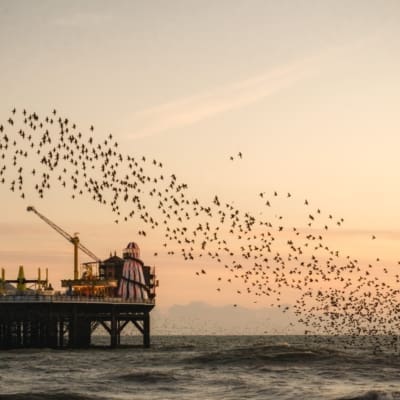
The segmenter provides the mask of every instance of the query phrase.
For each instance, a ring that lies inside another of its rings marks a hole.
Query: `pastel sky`
[[[5,123],[14,107],[46,115],[55,108],[87,133],[93,123],[99,142],[111,132],[125,153],[162,161],[167,174],[176,174],[180,181],[187,183],[192,196],[211,203],[215,195],[254,215],[283,214],[288,225],[306,229],[308,212],[304,207],[304,198],[315,208],[344,219],[344,223],[329,233],[328,239],[338,248],[365,262],[379,257],[391,267],[399,260],[400,218],[400,118],[400,5],[399,1],[304,1],[233,0],[203,1],[44,1],[0,0],[0,123]],[[64,190],[54,189],[42,200],[33,193],[23,200],[4,185],[0,185],[2,212],[0,218],[0,266],[6,268],[8,276],[16,275],[19,265],[24,264],[28,275],[34,275],[38,267],[49,268],[50,279],[55,283],[72,272],[72,246],[25,208],[32,205],[70,233],[78,232],[83,243],[103,259],[116,250],[118,254],[129,241],[138,241],[146,264],[156,266],[160,283],[157,300],[161,307],[201,300],[217,306],[238,303],[250,307],[267,306],[269,302],[239,295],[229,288],[217,293],[215,279],[221,271],[211,268],[207,276],[196,276],[195,271],[204,266],[204,261],[185,262],[180,256],[169,256],[160,250],[163,239],[157,231],[145,238],[136,236],[141,222],[115,224],[111,211],[85,198],[72,200]],[[266,208],[258,193],[271,197],[274,191],[284,195],[289,191],[293,197],[277,196],[272,212]]]

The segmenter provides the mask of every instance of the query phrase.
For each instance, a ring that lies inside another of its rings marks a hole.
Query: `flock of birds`
[[[54,110],[44,117],[33,112],[13,109],[7,121],[0,125],[0,183],[23,199],[36,195],[41,199],[51,190],[64,188],[70,197],[87,196],[113,212],[115,224],[134,220],[141,224],[138,236],[145,236],[152,230],[160,231],[165,239],[160,246],[168,254],[179,253],[186,261],[201,260],[204,266],[196,274],[200,276],[207,275],[210,266],[219,272],[216,290],[220,291],[231,285],[239,295],[247,294],[257,299],[270,299],[270,304],[295,313],[309,334],[318,333],[355,337],[361,335],[386,335],[396,338],[400,328],[398,295],[400,291],[387,283],[388,270],[377,257],[373,264],[363,265],[356,259],[342,254],[336,249],[330,247],[323,236],[331,228],[339,229],[344,220],[313,207],[307,199],[302,201],[305,218],[304,228],[286,225],[283,216],[278,215],[265,219],[243,211],[216,195],[207,204],[191,196],[187,184],[180,182],[175,174],[166,173],[164,165],[160,161],[142,156],[124,154],[111,134],[104,139],[97,139],[93,125],[85,134],[78,129],[77,125]],[[259,192],[258,197],[266,211],[272,211],[275,204],[282,200],[293,201],[292,193]],[[289,294],[294,303],[288,307],[281,299]],[[231,161],[242,160],[243,153],[229,157]],[[400,275],[394,275],[396,283],[400,282]]]

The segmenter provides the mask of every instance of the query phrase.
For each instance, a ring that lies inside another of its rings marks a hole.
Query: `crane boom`
[[[78,248],[86,254],[95,261],[99,262],[100,260],[96,255],[79,242],[79,238],[76,233],[73,237],[65,231],[60,227],[39,212],[32,206],[28,206],[26,211],[32,211],[40,218],[49,225],[71,243],[74,245],[74,279],[78,279]]]

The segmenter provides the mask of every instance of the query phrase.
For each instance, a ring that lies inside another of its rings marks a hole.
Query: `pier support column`
[[[21,321],[17,321],[15,325],[15,346],[18,347],[22,346],[22,325]]]
[[[78,340],[77,347],[89,347],[91,342],[91,327],[90,320],[87,319],[83,317],[78,319],[78,324],[77,328],[78,332]]]
[[[110,342],[110,346],[113,348],[117,347],[118,343],[118,330],[117,317],[116,312],[114,307],[113,306],[111,313],[111,326],[110,333],[111,337]]]
[[[46,346],[54,348],[58,347],[58,339],[57,324],[57,320],[53,319],[49,319],[47,323],[47,344]]]
[[[63,347],[64,345],[64,320],[61,320],[59,323],[58,330],[59,328],[58,335],[59,335],[58,340],[59,347]]]
[[[91,342],[91,328],[90,319],[88,319],[83,316],[78,314],[78,306],[74,305],[72,316],[72,320],[70,321],[69,338],[69,347],[75,347],[80,348],[89,347]]]
[[[144,313],[143,318],[143,345],[145,348],[149,348],[150,346],[150,317],[149,313]]]
[[[30,337],[30,343],[32,347],[39,347],[39,324],[36,320],[30,322],[30,328],[31,332]]]

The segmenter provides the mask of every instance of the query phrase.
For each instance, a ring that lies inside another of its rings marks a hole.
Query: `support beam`
[[[119,332],[120,334],[125,327],[126,326],[127,326],[130,321],[128,320],[124,321],[122,324],[121,322],[119,328]]]
[[[144,332],[144,327],[142,325],[141,326],[137,320],[132,319],[131,321],[136,327],[140,332],[143,336]]]
[[[118,335],[117,317],[115,309],[113,306],[111,313],[111,331],[110,333],[111,337],[110,346],[113,348],[117,347],[118,341],[117,337]]]
[[[143,324],[144,331],[143,336],[143,344],[145,348],[149,348],[150,346],[150,317],[149,313],[145,313],[144,315]]]
[[[101,326],[103,326],[106,331],[111,335],[111,327],[107,325],[106,321],[99,321]]]

